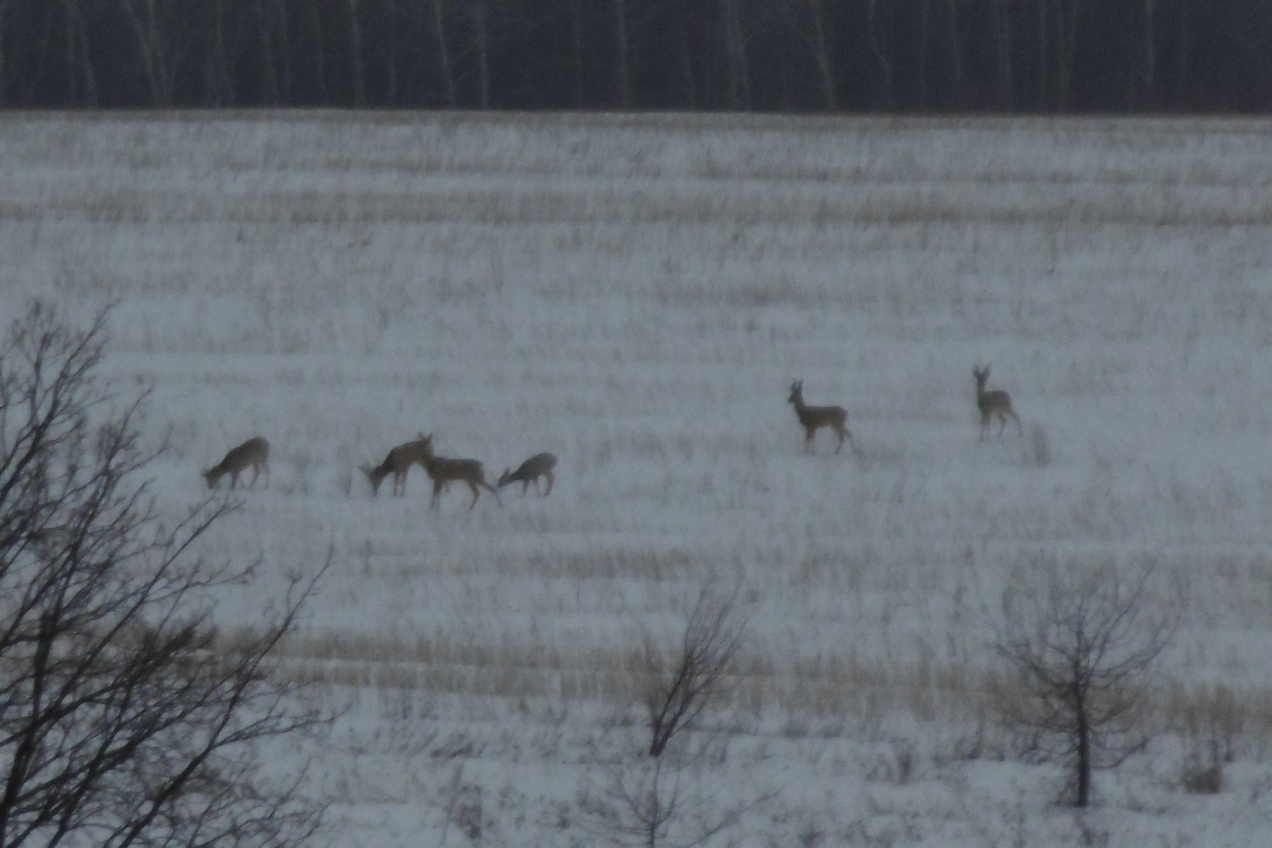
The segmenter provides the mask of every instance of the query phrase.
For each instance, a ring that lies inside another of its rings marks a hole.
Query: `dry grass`
[[[605,704],[621,712],[639,702],[650,683],[641,649],[568,648],[510,643],[490,647],[441,635],[402,642],[385,637],[335,635],[314,639],[291,638],[279,651],[277,673],[292,681],[335,687],[360,687],[479,698],[544,700],[566,709],[577,703]],[[845,718],[870,724],[893,714],[906,714],[922,722],[958,726],[982,720],[994,699],[1012,696],[1004,683],[981,670],[970,670],[951,663],[904,665],[840,656],[779,663],[768,657],[744,652],[738,655],[727,689],[733,694],[727,712],[741,716],[785,715],[793,723]],[[1272,741],[1272,687],[1229,688],[1167,680],[1156,683],[1159,694],[1150,718],[1157,733],[1204,741],[1218,739],[1228,751],[1243,739]],[[233,644],[234,635],[222,633],[223,644]]]

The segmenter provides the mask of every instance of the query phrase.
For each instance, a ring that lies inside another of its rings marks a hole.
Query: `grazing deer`
[[[373,496],[378,493],[378,488],[384,478],[391,473],[393,477],[392,495],[396,496],[405,494],[407,477],[410,467],[415,464],[425,467],[426,449],[424,445],[424,437],[421,433],[417,439],[397,446],[391,449],[384,460],[379,466],[372,468],[365,463],[359,468],[368,478],[372,486]]]
[[[228,473],[231,477],[231,489],[235,489],[241,472],[249,467],[254,468],[254,475],[248,487],[253,487],[263,467],[267,477],[265,485],[267,489],[269,482],[269,469],[268,465],[269,445],[265,438],[255,437],[230,450],[218,465],[202,473],[210,489],[215,487],[222,476]]]
[[[514,471],[506,469],[498,481],[498,489],[520,480],[523,484],[523,496],[526,492],[529,484],[533,479],[537,494],[540,490],[539,483],[539,477],[546,477],[547,481],[546,491],[541,494],[545,497],[550,494],[554,481],[554,469],[557,462],[555,455],[546,452],[537,454],[526,460]]]
[[[433,453],[431,435],[421,437],[419,443],[422,448],[422,465],[433,482],[433,494],[429,509],[437,507],[441,493],[447,484],[452,481],[464,482],[472,490],[473,500],[469,509],[474,507],[479,497],[479,487],[489,490],[496,499],[497,503],[502,506],[497,489],[485,482],[482,464],[475,459],[454,459],[438,457]]]
[[[804,402],[802,392],[802,381],[795,381],[792,385],[788,402],[794,405],[800,424],[804,427],[806,434],[805,452],[812,452],[815,433],[819,428],[826,427],[832,429],[838,436],[837,454],[841,448],[846,437],[855,453],[855,444],[851,433],[846,426],[847,412],[840,406],[807,406]]]
[[[1016,423],[1019,434],[1023,436],[1023,429],[1020,421],[1013,409],[1009,393],[1003,390],[987,391],[985,387],[990,371],[988,364],[984,369],[973,367],[973,373],[977,386],[977,406],[981,415],[980,439],[984,439],[990,425],[991,418],[996,414],[1000,422],[1000,437],[1005,429],[1007,417],[1010,416]]]

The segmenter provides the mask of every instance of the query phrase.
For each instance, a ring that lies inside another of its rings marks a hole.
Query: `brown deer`
[[[391,449],[384,460],[379,466],[372,468],[365,463],[359,468],[368,478],[372,486],[373,496],[378,493],[378,488],[384,478],[391,473],[393,477],[392,495],[397,496],[405,494],[408,474],[410,467],[415,464],[425,467],[426,450],[423,443],[425,437],[421,433],[417,439],[397,446]]]
[[[475,459],[454,459],[438,457],[434,454],[432,446],[432,435],[421,437],[420,443],[423,453],[423,467],[433,482],[433,494],[429,509],[437,507],[441,493],[448,482],[455,481],[462,482],[469,486],[473,494],[473,499],[469,509],[474,507],[479,497],[479,487],[489,490],[501,507],[502,505],[497,489],[485,482],[482,464]]]
[[[822,427],[829,428],[838,435],[837,454],[840,450],[846,437],[852,450],[856,450],[852,435],[846,426],[847,412],[840,406],[807,406],[804,402],[802,391],[802,381],[796,380],[792,385],[788,402],[794,405],[800,424],[804,427],[806,433],[805,452],[812,452],[815,432]]]
[[[1003,390],[986,390],[985,386],[990,372],[990,365],[982,369],[974,367],[973,372],[977,387],[977,404],[981,417],[980,440],[984,439],[989,428],[992,417],[996,415],[1000,422],[999,437],[1004,432],[1008,415],[1015,421],[1019,434],[1023,436],[1023,430],[1020,420],[1014,411],[1009,393]]]
[[[254,468],[254,475],[247,487],[252,488],[264,467],[266,475],[266,489],[269,483],[269,469],[268,465],[269,445],[264,438],[256,437],[246,441],[228,452],[218,465],[202,473],[210,489],[215,487],[223,475],[227,474],[231,476],[231,490],[236,487],[241,472],[249,467]]]
[[[554,479],[554,470],[557,460],[555,455],[546,452],[537,454],[526,460],[514,471],[506,469],[496,485],[500,488],[520,480],[523,484],[523,496],[526,492],[529,484],[533,479],[537,494],[540,490],[539,483],[539,477],[547,477],[547,488],[542,494],[545,498],[552,490]]]

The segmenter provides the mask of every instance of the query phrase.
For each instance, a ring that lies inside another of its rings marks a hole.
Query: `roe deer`
[[[1019,434],[1023,436],[1023,429],[1020,421],[1013,409],[1009,393],[1003,390],[995,390],[987,391],[985,387],[991,367],[987,364],[984,369],[973,367],[973,373],[977,386],[977,404],[981,417],[980,439],[984,439],[990,425],[991,418],[996,414],[1000,422],[999,436],[1004,432],[1008,415],[1015,421]]]
[[[438,457],[433,453],[431,435],[421,437],[420,442],[423,454],[422,465],[433,482],[433,492],[430,509],[438,506],[440,495],[447,483],[454,481],[463,482],[472,490],[473,500],[469,509],[474,507],[479,497],[479,487],[489,490],[496,499],[497,503],[502,506],[497,489],[485,482],[482,464],[475,459],[454,459]]]
[[[856,450],[852,435],[846,426],[847,412],[840,406],[807,406],[804,402],[802,392],[802,381],[795,381],[792,385],[788,402],[794,405],[800,423],[806,431],[806,453],[812,450],[815,433],[819,428],[826,427],[832,429],[838,436],[837,454],[840,450],[846,437],[853,451]]]
[[[523,496],[526,492],[529,484],[532,479],[538,494],[540,490],[539,483],[539,477],[547,477],[547,488],[542,494],[545,498],[552,490],[554,479],[554,468],[558,459],[553,454],[545,452],[537,454],[526,460],[514,471],[506,469],[496,485],[500,488],[520,480],[523,484]]]
[[[214,488],[222,476],[228,473],[231,477],[231,489],[235,488],[241,472],[250,466],[254,469],[254,475],[248,487],[253,487],[263,467],[267,477],[265,487],[269,485],[269,469],[268,465],[269,445],[265,438],[255,437],[230,450],[218,465],[206,471],[202,472],[209,488]]]
[[[365,463],[359,468],[368,478],[372,486],[373,496],[378,493],[378,488],[384,478],[391,473],[393,477],[392,495],[396,496],[405,494],[407,477],[411,465],[416,464],[425,467],[426,448],[423,443],[424,437],[422,432],[417,439],[397,446],[391,449],[384,460],[379,466],[372,468]]]

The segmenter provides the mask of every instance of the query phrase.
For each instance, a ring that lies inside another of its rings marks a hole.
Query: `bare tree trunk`
[[[731,109],[745,109],[750,107],[750,84],[744,32],[738,7],[738,0],[722,0],[722,7],[725,29],[725,44],[728,67],[728,102]]]
[[[359,0],[346,0],[346,4],[348,16],[351,82],[354,107],[363,108],[366,104],[366,93],[364,57],[364,47],[361,30]]]
[[[1191,9],[1192,5],[1191,0],[1181,0],[1178,24],[1176,28],[1177,38],[1175,49],[1175,103],[1177,107],[1186,106],[1188,99],[1189,71],[1191,55],[1192,21]]]
[[[1050,66],[1049,61],[1048,5],[1052,0],[1039,0],[1037,7],[1037,46],[1036,50],[1037,62],[1037,86],[1035,98],[1035,107],[1041,111],[1046,109],[1050,90],[1049,83]]]
[[[931,36],[931,17],[930,0],[921,0],[919,28],[920,32],[917,62],[917,70],[919,89],[919,107],[925,109],[930,108],[928,84],[928,53]]]
[[[260,45],[265,90],[264,99],[268,104],[276,107],[281,105],[281,90],[280,75],[275,47],[269,24],[269,14],[263,0],[256,0],[256,11],[257,35]]]
[[[1076,719],[1075,733],[1077,768],[1077,779],[1075,805],[1080,808],[1085,808],[1089,804],[1092,780],[1092,747],[1089,706],[1086,701],[1086,692],[1081,684],[1075,683],[1072,694]],[[1075,681],[1081,681],[1083,668],[1073,668]]]
[[[838,110],[838,99],[833,68],[830,56],[828,31],[823,0],[808,0],[813,32],[814,54],[822,81],[825,109],[832,112]]]
[[[42,79],[46,73],[46,66],[49,60],[51,36],[54,23],[53,19],[55,7],[51,2],[36,8],[44,13],[38,17],[42,24],[38,34],[31,32],[27,34],[33,46],[30,52],[35,56],[33,74],[34,79]],[[31,106],[38,103],[39,92],[35,85],[29,83],[25,88],[23,99],[17,105]],[[36,17],[36,11],[32,11],[32,17]]]
[[[94,70],[88,47],[88,32],[80,4],[81,0],[64,0],[67,10],[68,21],[67,46],[68,77],[73,88],[78,76],[83,98],[76,98],[77,104],[93,108],[99,107],[99,97]]]
[[[1061,109],[1067,109],[1072,102],[1077,34],[1077,21],[1079,16],[1081,0],[1057,0],[1056,7],[1057,23],[1055,29],[1058,42],[1057,65],[1057,72],[1055,76],[1055,92],[1054,105]]]
[[[581,5],[584,0],[571,0],[569,10],[570,14],[569,19],[571,51],[571,66],[572,102],[575,108],[582,108],[584,104],[585,39],[584,34],[584,24]]]
[[[166,55],[165,40],[173,36],[161,32],[155,0],[119,0],[136,38],[150,97],[150,105],[154,108],[166,108],[173,106],[174,88],[174,69]]]
[[[680,70],[685,90],[685,107],[692,109],[699,109],[701,96],[693,63],[693,57],[689,41],[689,34],[686,27],[682,27],[680,33]]]
[[[1155,37],[1157,0],[1143,0],[1144,19],[1143,58],[1141,77],[1142,92],[1139,105],[1154,106],[1157,100],[1156,41]]]
[[[8,0],[0,0],[0,110],[9,106],[8,90],[9,86],[9,58],[5,50],[7,25]]]
[[[226,48],[225,17],[225,0],[211,0],[213,21],[211,45],[204,63],[204,82],[205,86],[204,101],[207,106],[216,108],[234,105],[233,74]]]
[[[307,7],[309,22],[313,34],[314,44],[312,53],[314,62],[315,83],[319,102],[323,105],[332,105],[326,83],[325,46],[322,19],[317,6],[317,0],[309,0]]]
[[[870,47],[878,65],[882,82],[883,106],[891,110],[895,104],[894,70],[893,65],[894,35],[892,31],[892,17],[889,13],[881,16],[879,12],[879,0],[869,0],[867,11],[867,25]],[[888,29],[886,40],[881,32]],[[887,21],[881,20],[886,16]]]
[[[619,106],[624,109],[629,109],[632,104],[631,88],[630,45],[627,15],[626,0],[612,0],[612,8],[614,17],[617,64],[617,82]]]
[[[948,38],[947,42],[951,65],[951,76],[954,95],[954,105],[960,109],[966,106],[966,93],[965,76],[962,58],[962,44],[959,29],[958,0],[946,0]]]
[[[1014,83],[1012,69],[1012,38],[1010,14],[1006,0],[991,0],[995,26],[995,47],[997,92],[998,108],[1009,112],[1014,107]]]
[[[469,0],[474,13],[475,23],[475,43],[478,65],[479,97],[479,107],[484,110],[489,109],[491,105],[491,87],[488,15],[486,0]]]
[[[274,64],[277,84],[275,103],[280,105],[293,103],[294,79],[289,9],[284,0],[266,0],[276,23],[277,29],[277,52],[274,57]],[[268,30],[263,36],[268,38]],[[271,51],[275,48],[271,44]]]
[[[457,95],[453,69],[446,32],[445,18],[442,6],[443,0],[431,0],[434,29],[436,36],[438,60],[442,75],[447,107],[454,108],[457,104]]]

